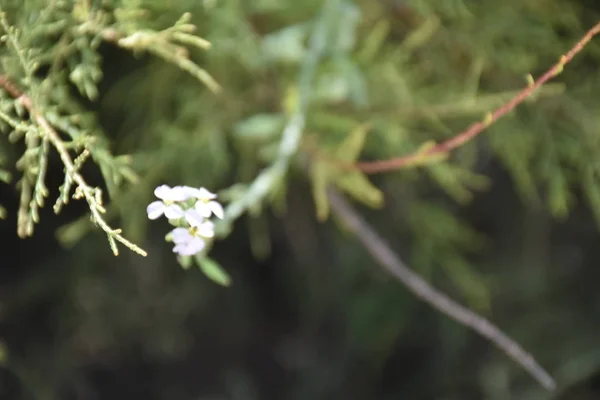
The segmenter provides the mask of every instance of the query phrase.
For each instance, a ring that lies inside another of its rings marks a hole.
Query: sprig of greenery
[[[102,190],[97,187],[90,186],[78,171],[89,153],[86,148],[77,158],[73,159],[59,134],[37,110],[28,96],[18,93],[17,99],[29,112],[37,127],[28,127],[26,142],[28,150],[36,154],[38,161],[32,166],[33,161],[22,157],[23,164],[22,168],[29,172],[37,172],[34,188],[30,187],[27,174],[21,181],[21,207],[19,213],[19,227],[18,231],[21,236],[30,236],[33,232],[33,224],[39,221],[39,207],[44,207],[44,198],[49,194],[45,184],[45,173],[48,160],[49,147],[50,143],[58,153],[65,168],[65,182],[61,188],[61,194],[57,200],[54,208],[57,213],[63,204],[67,203],[72,185],[76,183],[73,199],[79,199],[84,198],[88,204],[93,222],[101,228],[107,235],[113,254],[118,255],[117,241],[121,243],[133,251],[143,256],[148,254],[138,246],[123,237],[120,229],[113,229],[106,222],[102,216],[105,212],[102,197]],[[7,123],[15,129],[22,129],[20,123],[4,113],[0,113],[0,117]],[[4,76],[0,75],[0,87],[7,89],[12,85]],[[42,141],[41,148],[37,148],[38,139]],[[32,192],[34,198],[31,200]]]
[[[191,13],[184,13],[174,25],[166,29],[159,31],[148,29],[125,29],[131,25],[124,22],[130,22],[131,13],[119,13],[117,8],[117,23],[107,26],[100,23],[106,18],[95,14],[102,14],[98,12],[94,13],[89,12],[86,20],[78,27],[83,31],[94,34],[125,49],[130,50],[137,54],[144,52],[148,52],[178,67],[203,83],[214,93],[219,93],[221,88],[214,78],[205,70],[189,58],[189,52],[185,45],[204,50],[210,49],[212,43],[195,35],[196,26],[190,23],[192,17]],[[138,15],[133,12],[133,16]]]
[[[8,23],[6,13],[0,9],[8,54],[3,60],[5,70],[0,77],[0,87],[14,99],[3,99],[0,119],[12,132],[9,139],[14,142],[24,137],[26,150],[16,165],[24,173],[18,184],[21,193],[18,217],[18,234],[23,237],[31,235],[49,191],[45,184],[49,149],[54,147],[65,167],[65,178],[53,210],[58,213],[69,200],[71,191],[75,187],[75,197],[85,199],[89,205],[93,223],[99,226],[107,233],[112,251],[117,254],[116,242],[120,242],[136,252],[145,255],[143,250],[123,237],[120,230],[110,228],[103,216],[105,212],[100,188],[88,185],[78,171],[89,156],[98,165],[105,179],[109,193],[114,196],[120,183],[124,180],[136,182],[138,178],[129,165],[132,160],[129,156],[113,156],[106,148],[103,138],[97,131],[97,124],[82,113],[79,101],[73,99],[67,89],[68,82],[75,84],[81,94],[91,100],[98,98],[97,86],[103,75],[98,47],[102,41],[109,42],[134,53],[149,52],[185,71],[203,83],[213,92],[220,92],[220,86],[207,72],[190,59],[188,48],[209,49],[212,44],[194,34],[196,27],[191,22],[191,13],[184,13],[176,23],[165,29],[157,30],[143,24],[149,13],[138,4],[130,3],[118,4],[106,3],[104,7],[98,7],[86,1],[52,3],[35,15],[36,21],[27,20],[35,27],[26,35]],[[63,140],[62,132],[71,137],[71,142]],[[70,151],[78,152],[80,156],[72,157]],[[44,76],[41,81],[40,70]]]
[[[277,156],[274,162],[260,173],[247,188],[242,191],[225,209],[225,217],[217,226],[217,233],[223,236],[229,233],[233,222],[249,209],[259,207],[263,200],[276,189],[278,185],[281,185],[293,157],[300,147],[303,130],[306,122],[308,107],[312,92],[312,85],[320,59],[322,58],[326,49],[328,36],[328,26],[338,4],[337,0],[328,0],[322,8],[320,13],[315,20],[307,52],[300,67],[298,82],[298,97],[289,111],[290,116],[284,128],[278,148]]]
[[[527,76],[527,86],[516,94],[508,101],[492,112],[487,112],[482,120],[471,125],[467,129],[451,138],[428,149],[423,153],[416,153],[401,157],[394,158],[389,160],[381,160],[369,162],[361,162],[356,164],[356,168],[366,173],[378,173],[400,169],[407,165],[411,165],[416,158],[429,157],[434,157],[440,154],[445,154],[461,146],[474,138],[498,120],[510,112],[525,100],[536,93],[546,82],[558,75],[563,71],[565,65],[571,61],[587,44],[590,40],[600,32],[600,21],[586,32],[586,33],[569,51],[560,57],[558,62],[548,69],[540,78],[536,80],[530,75]]]
[[[26,151],[16,164],[23,172],[23,177],[20,181],[21,196],[18,217],[18,232],[21,237],[33,235],[33,225],[39,221],[39,208],[44,206],[45,199],[49,194],[45,182],[50,146],[56,150],[65,168],[65,180],[61,188],[61,193],[54,208],[57,213],[63,204],[67,204],[73,184],[75,184],[73,199],[86,199],[90,210],[93,223],[100,227],[107,235],[110,246],[114,254],[118,255],[117,241],[142,256],[148,255],[145,251],[122,236],[120,229],[114,229],[109,226],[101,215],[105,213],[101,189],[88,184],[79,171],[80,167],[89,154],[89,150],[85,149],[77,158],[73,159],[67,146],[57,131],[49,122],[34,102],[36,87],[33,77],[33,63],[19,44],[19,32],[9,24],[4,13],[0,11],[0,24],[5,32],[4,40],[8,42],[17,55],[26,76],[25,81],[35,94],[31,97],[20,90],[7,76],[0,74],[0,87],[15,99],[15,108],[22,118],[25,110],[29,115],[29,120],[20,121],[1,111],[0,118],[14,130],[13,139],[25,135]]]

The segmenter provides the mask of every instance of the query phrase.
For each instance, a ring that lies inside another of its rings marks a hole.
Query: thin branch
[[[494,344],[524,369],[545,388],[551,391],[556,388],[556,384],[552,377],[541,367],[529,353],[492,323],[483,317],[471,311],[429,285],[421,276],[409,269],[386,243],[337,191],[331,188],[327,191],[332,210],[342,222],[357,238],[379,264],[407,287],[413,294],[450,318],[471,329]]]
[[[285,176],[292,158],[297,152],[301,145],[302,134],[305,126],[306,116],[309,103],[312,83],[319,63],[324,54],[327,38],[327,23],[331,14],[336,10],[336,0],[329,0],[324,4],[320,13],[315,22],[310,39],[307,53],[301,65],[298,80],[298,99],[287,123],[283,130],[276,160],[268,167],[261,171],[248,188],[242,197],[232,202],[226,207],[224,219],[218,222],[216,229],[219,235],[226,235],[231,228],[232,223],[244,213],[248,208],[261,203],[264,199]]]
[[[459,147],[474,138],[499,119],[511,111],[522,102],[548,81],[561,73],[565,65],[571,61],[577,53],[579,53],[592,38],[600,32],[600,20],[564,55],[560,57],[560,60],[546,72],[536,81],[531,78],[528,86],[513,97],[506,103],[493,112],[489,113],[485,116],[484,120],[473,124],[464,131],[453,137],[424,151],[415,153],[400,157],[387,160],[357,163],[355,167],[364,172],[371,174],[385,172],[398,169],[428,157],[447,153]]]
[[[107,235],[114,253],[118,254],[114,241],[118,241],[133,251],[143,256],[148,255],[145,251],[122,236],[120,229],[114,229],[109,226],[101,215],[104,211],[100,197],[97,193],[97,188],[89,186],[85,180],[78,171],[78,169],[59,135],[43,115],[36,109],[31,98],[23,93],[4,75],[0,73],[0,87],[24,106],[30,114],[32,120],[35,121],[42,131],[44,136],[57,151],[65,168],[65,172],[69,178],[76,183],[78,187],[75,193],[77,195],[81,195],[87,202],[91,211],[93,220]]]

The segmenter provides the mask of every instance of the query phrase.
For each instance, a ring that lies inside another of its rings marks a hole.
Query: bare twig
[[[401,282],[415,295],[450,318],[471,329],[494,344],[516,362],[540,383],[546,390],[555,390],[556,384],[552,377],[536,362],[534,358],[517,343],[488,320],[464,307],[430,285],[420,276],[407,267],[385,242],[339,193],[331,188],[327,191],[332,210],[342,222],[357,238],[379,264]]]
[[[461,146],[475,137],[496,121],[511,111],[539,88],[552,78],[561,73],[565,65],[571,61],[576,54],[580,52],[591,39],[600,32],[600,20],[565,54],[561,56],[559,62],[554,65],[535,82],[531,76],[528,86],[522,90],[507,102],[493,112],[489,113],[485,116],[484,120],[473,124],[464,131],[449,139],[432,147],[425,151],[414,153],[404,156],[387,160],[357,163],[354,167],[368,174],[379,173],[399,169],[414,162],[427,157],[447,153]]]

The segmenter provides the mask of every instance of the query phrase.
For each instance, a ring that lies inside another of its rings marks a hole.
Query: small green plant
[[[26,25],[20,27],[9,21],[8,12],[0,8],[2,55],[0,111],[1,128],[9,133],[10,142],[24,141],[26,150],[15,164],[22,175],[18,182],[20,193],[20,206],[18,214],[18,232],[21,237],[31,236],[39,219],[39,209],[44,206],[49,193],[45,180],[50,151],[57,151],[64,168],[64,182],[59,189],[60,195],[53,207],[57,214],[71,198],[85,200],[89,206],[92,222],[106,232],[113,254],[118,255],[117,242],[144,256],[148,253],[124,237],[121,230],[110,227],[105,218],[104,195],[100,187],[89,185],[79,170],[89,157],[101,168],[109,192],[115,193],[122,182],[137,183],[138,176],[130,166],[131,157],[112,155],[93,117],[84,111],[68,89],[70,85],[76,85],[80,95],[92,101],[98,97],[98,85],[102,77],[101,60],[98,48],[102,42],[108,42],[136,53],[149,52],[180,68],[202,82],[214,92],[218,92],[220,87],[205,70],[189,59],[189,52],[185,45],[207,50],[211,44],[194,34],[196,27],[190,23],[191,14],[186,13],[171,27],[158,31],[145,28],[143,21],[148,12],[131,2],[125,2],[119,7],[112,3],[113,7],[93,6],[87,1],[60,1],[51,3],[34,13],[28,8],[32,5],[22,5],[12,16]],[[10,179],[10,172],[2,169],[0,177],[7,183]],[[6,213],[2,207],[0,217]]]

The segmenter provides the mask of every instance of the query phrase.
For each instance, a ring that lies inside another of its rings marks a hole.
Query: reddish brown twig
[[[4,89],[7,93],[9,93],[12,97],[16,99],[22,96],[22,92],[4,75],[0,73],[0,88]]]
[[[561,56],[559,62],[553,66],[536,81],[533,81],[525,88],[506,103],[491,113],[487,114],[484,120],[473,124],[464,131],[453,137],[443,142],[432,147],[424,152],[414,153],[404,156],[387,160],[357,163],[355,167],[366,173],[373,174],[399,169],[416,161],[430,156],[449,152],[457,148],[478,135],[497,120],[507,114],[548,81],[560,73],[565,65],[571,61],[576,54],[580,52],[591,39],[600,32],[600,20],[596,25],[591,28],[565,55]]]

